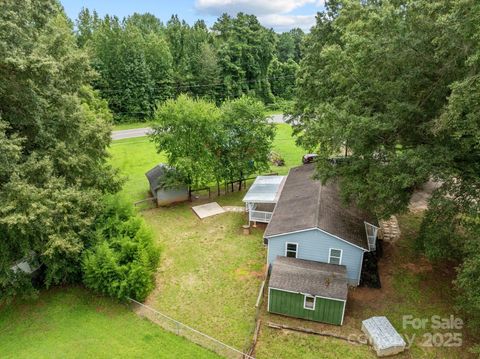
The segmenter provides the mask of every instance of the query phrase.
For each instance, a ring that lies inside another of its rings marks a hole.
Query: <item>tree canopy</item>
[[[264,105],[260,102],[251,98],[245,97],[225,102],[220,109],[212,102],[201,99],[194,99],[186,95],[181,95],[175,100],[169,100],[159,106],[156,112],[152,140],[156,143],[157,151],[167,153],[168,164],[175,170],[174,175],[182,179],[191,189],[202,187],[214,181],[219,182],[241,181],[250,175],[268,169],[269,165],[268,159],[275,134],[275,128],[266,118]],[[169,177],[168,182],[173,181]]]
[[[344,199],[352,201],[384,218],[406,210],[414,189],[430,178],[442,184],[433,196],[422,226],[421,246],[432,260],[456,259],[461,263],[457,284],[462,293],[461,307],[472,317],[473,326],[480,321],[480,293],[476,279],[479,273],[478,226],[480,176],[479,67],[479,27],[480,5],[474,0],[451,1],[363,1],[327,1],[326,10],[317,16],[317,23],[307,38],[297,80],[297,99],[292,121],[299,142],[307,148],[317,150],[322,158],[318,163],[318,175],[324,180],[339,176]],[[348,153],[348,158],[340,162],[326,159]]]
[[[46,269],[46,284],[61,283],[77,279],[79,275],[79,255],[90,240],[91,226],[101,209],[99,199],[103,194],[118,191],[119,184],[114,172],[107,163],[107,145],[110,140],[110,113],[105,102],[87,85],[92,76],[85,53],[78,49],[70,24],[55,1],[19,1],[8,0],[2,2],[0,9],[0,101],[0,201],[0,292],[7,292],[16,285],[9,270],[13,262],[26,256],[32,251],[37,254],[40,262]]]
[[[191,26],[175,14],[164,24],[151,14],[134,14],[121,20],[114,16],[99,17],[96,13],[83,8],[77,19],[77,43],[88,51],[92,67],[97,70],[98,76],[90,82],[108,102],[116,121],[123,121],[151,119],[157,102],[177,97],[182,94],[210,100],[220,104],[223,100],[238,98],[244,95],[253,96],[268,104],[283,99],[291,100],[297,66],[302,54],[301,50],[304,34],[299,28],[279,35],[261,25],[255,16],[241,13],[234,17],[225,14],[209,29],[203,20],[198,20]]]

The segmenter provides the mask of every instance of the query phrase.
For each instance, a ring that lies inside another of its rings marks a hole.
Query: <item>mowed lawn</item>
[[[126,182],[123,188],[122,193],[133,202],[139,200],[146,198],[148,195],[148,183],[145,177],[145,173],[157,164],[161,162],[166,162],[166,156],[163,154],[158,154],[154,145],[147,136],[127,139],[113,141],[110,146],[111,160],[112,165],[120,170],[122,175],[126,178]],[[305,151],[296,146],[295,142],[291,135],[292,130],[289,124],[277,124],[277,133],[273,145],[273,150],[278,153],[285,159],[286,165],[281,167],[272,166],[271,171],[281,174],[286,174],[289,168],[301,164],[301,158]]]
[[[201,220],[190,210],[190,204],[182,204],[170,208],[146,210],[142,212],[147,221],[154,230],[155,236],[162,249],[162,257],[157,279],[157,288],[147,301],[147,304],[175,318],[180,321],[241,350],[247,346],[254,326],[255,304],[265,268],[265,252],[262,239],[262,229],[254,230],[250,236],[243,235],[241,226],[246,223],[244,215],[240,213],[227,213]],[[227,202],[232,203],[231,197]]]
[[[107,298],[95,295],[80,287],[55,288],[43,292],[36,301],[19,302],[0,308],[0,358],[173,358],[219,358],[219,356],[180,337],[162,330],[156,325],[138,316],[125,306]]]

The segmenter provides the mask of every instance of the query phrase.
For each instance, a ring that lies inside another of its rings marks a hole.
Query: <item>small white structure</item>
[[[389,321],[385,316],[381,316],[377,317],[373,317],[366,320],[362,321],[362,331],[366,334],[376,353],[380,357],[394,355],[404,351],[406,346],[406,344],[404,340],[398,333]]]
[[[248,213],[250,222],[258,222],[269,223],[272,216],[272,214],[281,192],[285,181],[285,176],[258,176],[243,199],[246,206],[246,210]]]
[[[227,212],[216,202],[212,202],[210,203],[209,203],[192,207],[192,209],[197,215],[200,219],[203,219],[212,216],[224,213]]]

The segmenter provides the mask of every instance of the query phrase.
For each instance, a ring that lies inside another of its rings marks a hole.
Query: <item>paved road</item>
[[[150,132],[151,128],[146,127],[148,128],[142,128],[123,130],[116,131],[112,131],[112,140],[116,140],[123,139],[139,137],[147,136]]]
[[[150,132],[152,128],[146,127],[148,128],[142,128],[123,130],[116,131],[112,131],[112,140],[117,140],[131,138],[147,136]],[[270,118],[272,123],[284,123],[286,118],[284,117],[286,116],[279,114],[281,115],[272,115]]]

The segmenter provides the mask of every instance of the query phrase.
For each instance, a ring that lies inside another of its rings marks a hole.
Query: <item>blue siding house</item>
[[[337,184],[333,182],[322,185],[320,181],[314,179],[314,164],[309,164],[291,169],[288,175],[264,235],[265,242],[268,246],[267,262],[270,268],[278,256],[282,256],[337,265],[345,266],[348,284],[356,287],[360,282],[363,258],[365,252],[375,250],[378,227],[377,222],[367,213],[354,206],[342,204]]]

